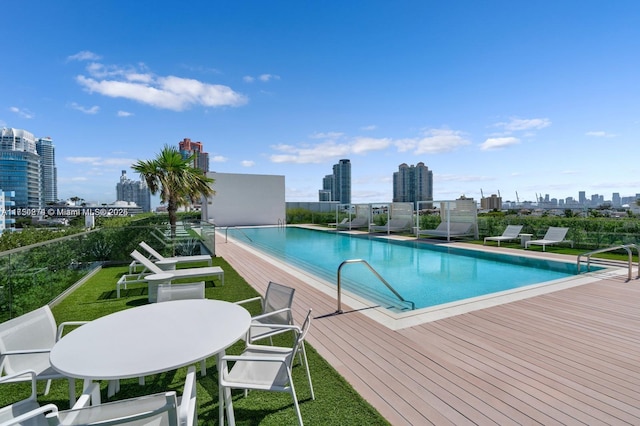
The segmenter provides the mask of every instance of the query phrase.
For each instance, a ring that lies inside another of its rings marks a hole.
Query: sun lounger
[[[447,237],[448,242],[451,237],[458,237],[462,236],[473,235],[473,223],[469,222],[441,222],[436,229],[419,230],[417,234],[418,239],[422,235],[428,236],[443,237]]]
[[[484,237],[484,245],[488,241],[497,241],[499,247],[502,241],[509,241],[513,240],[518,239],[519,234],[523,227],[522,225],[508,225],[501,236],[496,236]]]
[[[177,263],[200,262],[207,262],[210,267],[212,264],[212,257],[209,255],[198,255],[184,256],[164,257],[144,241],[143,241],[138,244],[153,257],[153,260],[160,261],[173,261]]]
[[[177,269],[167,271],[162,269],[149,259],[136,250],[132,251],[131,256],[153,274],[168,273],[172,275],[174,279],[187,278],[197,278],[215,276],[219,277],[223,285],[224,283],[224,273],[222,268],[209,266],[205,267]]]
[[[357,217],[348,222],[337,224],[336,228],[339,229],[351,229],[368,228],[369,226],[369,222],[367,218],[363,217]]]
[[[545,235],[542,239],[532,240],[525,242],[525,250],[532,244],[537,245],[542,245],[543,251],[545,251],[546,245],[550,245],[562,243],[570,243],[573,248],[573,241],[564,239],[569,229],[564,227],[549,227]]]
[[[397,219],[390,219],[386,225],[370,225],[369,230],[371,232],[398,232],[410,230],[412,224],[411,219],[401,218]]]

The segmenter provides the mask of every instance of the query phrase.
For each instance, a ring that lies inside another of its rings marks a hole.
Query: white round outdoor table
[[[182,300],[151,304],[121,311],[96,319],[70,332],[56,343],[50,352],[50,362],[55,369],[66,376],[88,380],[113,380],[139,377],[172,370],[195,363],[214,354],[219,356],[224,354],[224,350],[244,336],[249,329],[251,317],[248,311],[241,306],[228,302],[204,299]],[[233,409],[227,406],[229,422],[233,424]],[[223,416],[223,395],[220,391],[220,416]]]

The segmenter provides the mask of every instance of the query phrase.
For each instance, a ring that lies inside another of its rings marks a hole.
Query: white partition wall
[[[286,223],[285,182],[284,176],[276,175],[258,175],[208,172],[207,176],[215,180],[212,186],[217,193],[213,196],[208,198],[202,207],[202,220],[213,222],[218,226],[272,225]]]

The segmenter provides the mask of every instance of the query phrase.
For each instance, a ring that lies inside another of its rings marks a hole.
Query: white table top
[[[180,300],[146,305],[114,313],[97,319],[72,331],[55,344],[50,354],[50,360],[53,367],[64,375],[81,379],[100,379],[107,380],[133,378],[176,369],[193,363],[222,351],[237,341],[248,331],[251,320],[249,312],[239,305],[215,300],[198,299],[194,300]]]

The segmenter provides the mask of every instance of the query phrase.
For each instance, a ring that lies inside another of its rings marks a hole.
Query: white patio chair
[[[61,339],[65,326],[86,324],[86,321],[79,321],[65,322],[56,327],[56,323],[48,304],[42,307],[10,320],[0,323],[0,375],[14,375],[12,379],[6,379],[7,382],[29,381],[27,375],[16,375],[30,369],[35,372],[37,380],[47,380],[44,395],[48,394],[52,379],[66,378],[69,382],[69,395],[71,406],[75,401],[75,379],[66,377],[54,370],[49,361],[49,353],[57,340]]]
[[[312,400],[315,400],[312,382],[308,364],[304,342],[311,323],[311,309],[310,309],[301,327],[293,325],[284,325],[280,327],[295,330],[296,338],[292,347],[284,347],[248,344],[245,350],[238,356],[227,355],[222,357],[220,369],[221,369],[220,384],[221,388],[237,389],[274,391],[279,392],[287,392],[291,394],[299,425],[303,425],[302,418],[292,378],[292,370],[293,360],[299,350],[302,354],[303,363],[307,375]],[[229,404],[230,395],[225,395],[225,405]],[[233,362],[233,366],[228,370],[228,362]]]
[[[199,282],[191,283],[167,284],[162,284],[158,286],[157,303],[172,301],[173,300],[196,299],[205,299],[205,284],[204,280]],[[206,359],[201,361],[201,375],[206,376]]]
[[[259,315],[252,317],[252,325],[247,335],[247,342],[252,343],[261,339],[270,338],[275,335],[288,331],[287,329],[283,329],[280,325],[293,325],[293,319],[291,310],[295,289],[284,285],[273,282],[269,282],[266,292],[264,297],[260,296],[235,302],[237,304],[244,304],[260,300],[261,306],[261,312]]]
[[[205,299],[205,284],[204,280],[199,282],[190,283],[162,284],[158,285],[157,302],[164,302],[173,300],[196,299]]]
[[[27,380],[31,380],[31,393],[29,397],[4,407],[0,408],[0,425],[19,424],[33,426],[47,426],[48,424],[44,414],[54,409],[57,409],[55,405],[49,404],[41,407],[37,401],[36,395],[37,389],[36,373],[33,371],[26,371],[20,373],[8,375],[0,378],[0,383],[10,382],[17,378],[24,378],[24,376],[28,376]]]
[[[129,425],[144,425],[195,426],[197,422],[197,410],[195,370],[193,366],[189,367],[182,397],[178,398],[175,391],[161,393],[102,404],[100,404],[98,383],[94,383],[83,395],[72,409],[63,411],[54,411],[46,415],[49,425],[56,426]],[[87,406],[90,401],[93,406]]]

